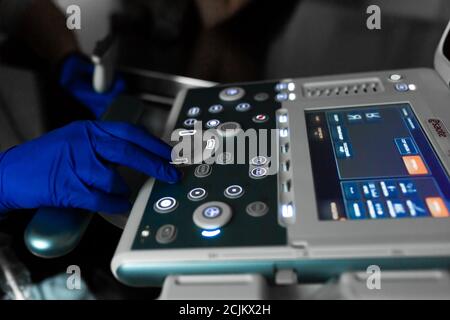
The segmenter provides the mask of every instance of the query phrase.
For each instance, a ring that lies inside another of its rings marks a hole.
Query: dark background
[[[77,31],[82,48],[88,54],[92,52],[95,42],[112,30],[120,37],[119,65],[219,82],[249,81],[290,77],[301,77],[354,72],[417,67],[433,67],[434,51],[450,16],[450,2],[446,0],[392,0],[374,1],[327,0],[281,1],[256,0],[229,21],[213,29],[206,29],[201,26],[199,15],[191,0],[128,0],[124,1],[114,0],[58,0],[62,8],[70,4],[80,4],[82,11],[82,30]],[[33,212],[19,212],[10,215],[8,219],[0,223],[0,232],[12,235],[12,245],[17,256],[30,271],[33,281],[37,282],[57,273],[64,272],[68,265],[75,264],[81,267],[82,275],[98,298],[156,298],[160,289],[137,289],[127,288],[116,281],[109,270],[109,265],[120,235],[121,231],[98,217],[93,220],[82,242],[74,252],[63,258],[51,260],[45,260],[32,256],[23,246],[23,231]],[[45,64],[15,40],[9,39],[0,44],[0,63],[33,71],[41,81],[37,85],[42,94],[42,101],[48,130],[87,115],[70,107],[74,102],[59,94],[45,68]],[[367,30],[366,25],[366,7],[375,3],[381,7],[381,30]],[[156,115],[154,121],[162,123],[168,111],[168,106],[158,105],[160,119]]]

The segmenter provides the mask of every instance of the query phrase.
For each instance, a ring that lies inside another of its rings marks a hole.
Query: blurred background
[[[91,54],[97,42],[111,33],[117,36],[118,46],[117,68],[127,80],[129,93],[139,98],[148,108],[144,121],[147,128],[156,135],[160,135],[175,95],[182,88],[193,86],[209,86],[215,83],[248,81],[394,69],[424,67],[432,68],[434,51],[450,17],[450,2],[446,0],[289,0],[282,1],[252,0],[54,0],[64,13],[68,5],[77,4],[81,9],[81,30],[75,30],[80,46],[84,54]],[[9,86],[0,93],[13,104],[28,106],[26,111],[0,117],[0,131],[4,122],[14,123],[13,127],[25,141],[86,115],[67,107],[76,103],[60,93],[53,82],[44,59],[34,54],[19,39],[0,37],[0,81],[7,81]],[[66,270],[68,265],[75,264],[81,267],[83,277],[95,298],[122,298],[151,299],[158,296],[159,288],[141,289],[126,288],[116,281],[109,270],[109,264],[121,234],[120,230],[99,217],[94,219],[79,247],[67,257],[53,260],[44,260],[33,256],[24,248],[23,231],[33,212],[23,212],[0,223],[0,233],[8,235],[15,255],[28,273],[32,283],[39,283]],[[366,25],[366,8],[374,3],[381,8],[381,30],[367,30]]]

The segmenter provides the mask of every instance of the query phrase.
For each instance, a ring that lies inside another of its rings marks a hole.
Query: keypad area
[[[194,248],[209,247],[257,246],[286,245],[286,229],[278,223],[278,182],[276,174],[269,174],[270,155],[246,156],[245,164],[235,164],[231,150],[224,150],[220,154],[216,154],[216,162],[189,163],[179,160],[179,167],[183,174],[183,180],[175,185],[155,181],[150,197],[133,244],[133,250],[146,249]],[[174,129],[181,135],[191,136],[199,133],[194,131],[200,121],[202,130],[216,129],[223,143],[229,139],[237,139],[234,133],[249,129],[276,129],[276,111],[281,108],[281,104],[277,99],[276,83],[270,82],[250,85],[189,90],[185,98]],[[204,148],[214,149],[212,145],[205,143]]]

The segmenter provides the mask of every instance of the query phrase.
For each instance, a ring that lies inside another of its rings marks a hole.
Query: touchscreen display
[[[306,118],[319,216],[320,220],[389,219],[429,217],[441,218],[449,216],[450,206],[450,179],[425,135],[409,104],[382,105],[306,111]]]

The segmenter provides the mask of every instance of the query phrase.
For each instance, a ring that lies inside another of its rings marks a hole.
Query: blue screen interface
[[[306,111],[307,127],[319,216],[321,220],[355,220],[378,219],[419,218],[425,217],[442,218],[449,217],[450,207],[450,181],[449,176],[438,157],[420,125],[409,103],[367,106]]]

